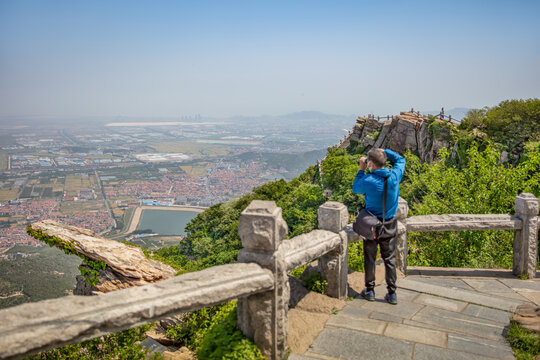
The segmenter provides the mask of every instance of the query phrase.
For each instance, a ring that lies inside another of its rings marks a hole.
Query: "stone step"
[[[442,349],[437,347],[421,344],[416,344],[415,347],[413,360],[435,360],[433,359],[441,360],[469,360],[473,359],[478,360],[491,360],[495,358],[491,357],[483,356],[476,354],[472,354],[467,352],[448,349]]]
[[[310,349],[310,353],[314,353],[333,357],[346,360],[356,360],[360,359],[365,360],[396,359],[411,359],[413,347],[412,343],[387,337],[355,331],[353,331],[341,329],[325,329],[317,338]]]
[[[398,288],[402,288],[439,296],[451,299],[458,300],[506,311],[513,312],[517,306],[524,303],[523,301],[515,300],[509,298],[505,298],[492,295],[488,295],[473,291],[455,288],[450,288],[438,285],[428,283],[411,278],[402,278],[397,281]]]
[[[478,318],[468,315],[428,306],[418,312],[411,320],[432,325],[442,329],[453,330],[457,332],[471,335],[476,337],[498,341],[504,341],[504,336],[503,334],[505,325],[498,322],[482,318]]]

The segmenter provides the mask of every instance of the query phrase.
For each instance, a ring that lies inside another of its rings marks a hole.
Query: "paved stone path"
[[[336,315],[332,316],[307,352],[303,354],[291,354],[288,360],[341,359],[411,359],[415,360],[448,359],[514,359],[511,348],[504,337],[504,333],[517,306],[527,302],[540,303],[540,281],[515,279],[509,272],[473,270],[461,277],[455,277],[468,270],[412,270],[413,275],[398,280],[398,305],[390,305],[383,300],[386,290],[384,284],[375,288],[376,302],[369,302],[360,298],[352,301]]]

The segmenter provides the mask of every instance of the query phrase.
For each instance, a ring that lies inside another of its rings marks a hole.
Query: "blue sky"
[[[492,105],[506,99],[540,97],[540,1],[165,1],[54,1],[1,0],[0,5],[0,117],[21,116],[107,116],[176,117],[195,114],[220,117],[236,115],[270,115],[309,110],[340,114],[393,113],[412,107],[424,110]]]

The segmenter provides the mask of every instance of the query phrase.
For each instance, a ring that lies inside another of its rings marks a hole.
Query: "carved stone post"
[[[339,234],[341,241],[340,245],[334,250],[326,254],[319,258],[319,266],[323,277],[327,280],[328,284],[325,291],[326,295],[336,298],[343,299],[347,298],[348,266],[348,237],[344,230],[345,226],[348,224],[349,216],[346,206],[339,202],[329,201],[320,206],[318,210],[318,219],[319,229],[327,230]]]
[[[407,269],[408,242],[407,235],[406,222],[406,218],[408,214],[409,209],[407,201],[401,197],[399,197],[398,202],[398,208],[395,216],[398,221],[397,224],[397,238],[396,251],[397,269],[398,269],[405,274]]]
[[[252,339],[266,357],[271,360],[277,360],[286,357],[288,326],[288,308],[290,292],[286,266],[283,260],[283,255],[279,250],[281,242],[286,236],[288,231],[287,224],[283,219],[281,208],[277,207],[274,201],[266,201],[254,200],[242,213],[239,220],[239,235],[242,241],[243,248],[238,257],[238,262],[254,262],[271,271],[274,277],[275,286],[273,290],[238,299],[238,325],[241,331],[248,337]]]
[[[522,230],[515,230],[515,235],[513,247],[513,274],[517,276],[528,276],[528,278],[536,278],[537,250],[538,222],[537,216],[539,209],[539,200],[533,194],[527,193],[522,193],[515,198],[515,216],[522,221]]]

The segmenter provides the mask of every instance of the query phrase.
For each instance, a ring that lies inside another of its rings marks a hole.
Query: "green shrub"
[[[218,360],[224,359],[245,360],[252,360],[265,359],[256,345],[251,341],[245,337],[237,327],[237,310],[235,302],[232,302],[223,307],[216,315],[213,324],[208,330],[205,335],[201,340],[199,349],[197,351],[197,355],[199,359]]]
[[[363,245],[363,241],[355,243],[350,243],[348,246],[348,265],[349,269],[360,272],[364,272],[364,266]]]
[[[401,187],[401,194],[408,202],[413,215],[444,214],[505,214],[512,213],[516,195],[522,192],[533,192],[537,197],[540,193],[540,151],[533,151],[527,155],[528,159],[516,166],[499,164],[500,155],[491,145],[480,151],[473,145],[466,152],[467,163],[459,167],[448,162],[449,155],[446,149],[442,149],[437,160],[430,164],[420,163],[419,159],[410,153],[406,153],[407,163],[406,178]],[[512,264],[513,231],[461,231],[461,232],[421,233],[409,233],[409,255],[408,260],[410,265],[453,267],[495,267],[510,268]]]
[[[328,284],[327,280],[318,272],[313,272],[305,277],[302,282],[305,288],[311,291],[312,291],[323,294]]]
[[[180,342],[197,353],[199,359],[263,359],[259,349],[237,329],[237,320],[236,301],[201,309],[190,313],[183,319],[184,323],[167,329],[167,336]]]
[[[529,331],[525,329],[516,323],[512,322],[508,331],[508,340],[513,350],[517,360],[534,360],[540,353],[540,335],[537,333]]]
[[[65,359],[76,360],[101,359],[114,360],[139,360],[148,359],[148,355],[152,359],[162,359],[161,354],[156,354],[152,355],[137,342],[144,340],[144,333],[153,325],[146,325],[139,327],[126,330],[79,343],[79,344],[68,345],[60,348],[50,350],[26,357],[27,360],[39,360],[43,359],[52,360],[61,360]]]

